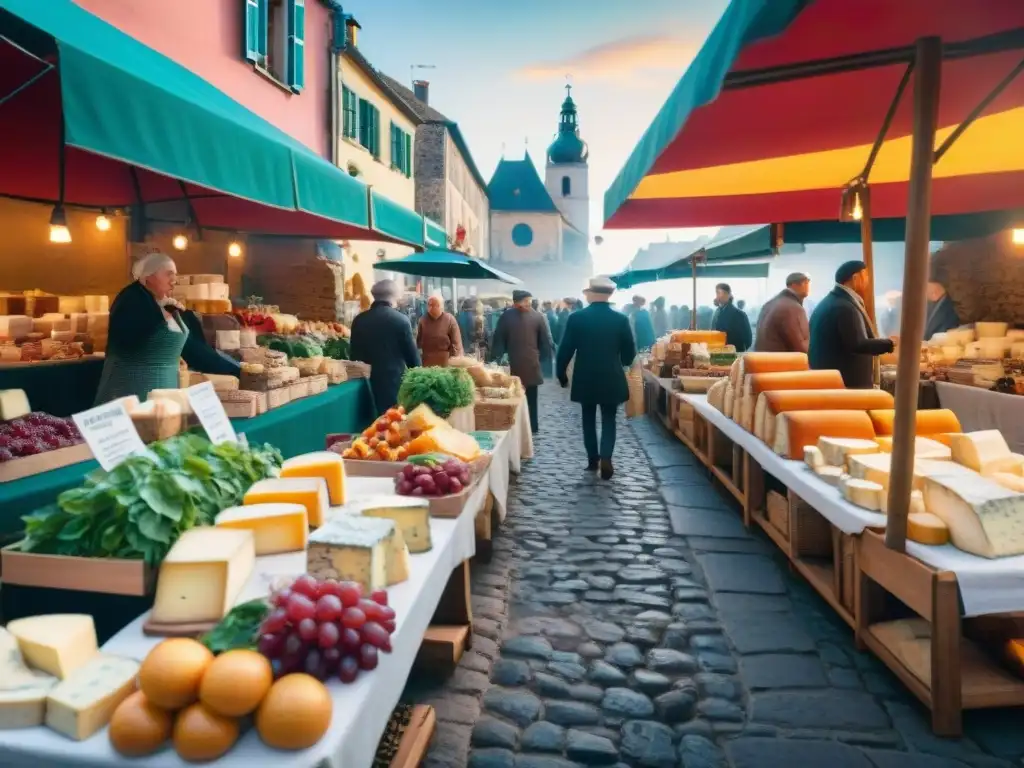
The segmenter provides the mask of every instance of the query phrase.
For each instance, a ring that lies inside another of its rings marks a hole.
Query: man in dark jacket
[[[401,380],[407,368],[418,367],[421,363],[408,318],[393,307],[400,291],[393,280],[382,280],[373,285],[371,292],[374,300],[369,309],[356,316],[351,327],[351,358],[371,365],[370,384],[374,399],[376,412],[380,415],[396,404]]]
[[[513,306],[501,316],[494,334],[492,352],[494,359],[499,360],[507,353],[512,375],[519,377],[524,387],[528,406],[531,429],[535,434],[538,430],[538,386],[543,383],[541,358],[553,355],[553,343],[546,318],[532,307],[532,295],[526,290],[514,290],[513,295]]]
[[[836,286],[816,307],[810,321],[809,363],[812,369],[839,370],[848,389],[871,389],[879,381],[877,357],[894,351],[894,342],[887,338],[877,338],[873,319],[869,317],[863,299],[871,289],[866,264],[861,261],[850,261],[840,266],[835,275]]]
[[[959,326],[960,322],[954,303],[947,293],[941,278],[933,274],[927,286],[927,300],[926,319],[923,337],[925,341],[931,339],[935,334],[944,332]]]
[[[711,329],[726,333],[726,343],[735,347],[737,352],[744,352],[750,347],[752,334],[749,319],[745,313],[734,305],[730,286],[725,283],[721,283],[716,286],[716,303],[717,307],[712,318]]]
[[[809,277],[803,273],[795,272],[786,277],[786,288],[764,305],[761,309],[757,325],[754,347],[757,352],[807,352],[809,344],[809,327],[808,318],[802,303],[809,293],[810,285]]]
[[[613,476],[612,456],[616,437],[616,419],[618,406],[628,400],[629,394],[624,367],[631,365],[636,355],[636,346],[627,316],[614,310],[608,302],[616,286],[609,278],[592,278],[585,293],[590,305],[585,309],[570,315],[557,353],[556,376],[563,387],[568,385],[567,369],[574,356],[571,395],[571,400],[582,405],[583,442],[588,455],[588,471],[600,469],[601,477],[607,480]],[[596,424],[596,413],[599,408],[601,412],[602,429],[599,448]]]

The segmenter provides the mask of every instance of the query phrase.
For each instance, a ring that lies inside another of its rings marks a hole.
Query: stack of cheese
[[[280,477],[258,481],[244,495],[243,503],[247,506],[258,504],[273,504],[284,503],[301,505],[306,509],[308,526],[314,528],[322,526],[327,519],[330,507],[344,504],[347,499],[346,479],[343,460],[340,455],[327,451],[321,451],[294,457],[283,462]]]
[[[134,691],[140,665],[136,660],[99,653],[92,616],[76,614],[55,614],[38,616],[10,621],[5,629],[0,628],[0,728],[27,728],[45,725],[71,739],[82,741],[107,725],[116,707]]]
[[[229,296],[230,294],[229,286],[225,283],[223,275],[211,274],[195,274],[193,275],[178,275],[177,284],[174,290],[174,297],[185,303],[186,307],[197,312],[207,314],[230,313],[232,308]]]
[[[749,404],[745,402],[748,377],[755,374],[802,371],[808,371],[809,366],[806,354],[798,353],[767,353],[749,352],[734,361],[730,368],[728,383],[723,396],[723,414],[740,424],[752,423],[756,397]],[[800,389],[800,385],[789,388]]]

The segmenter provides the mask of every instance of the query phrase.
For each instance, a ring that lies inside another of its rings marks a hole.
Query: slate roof
[[[390,86],[391,79],[375,69],[356,46],[348,46],[341,52],[365,73],[369,79],[386,94],[391,94],[395,106],[407,117],[416,124],[428,121]]]
[[[431,124],[441,124],[445,125],[468,168],[482,190],[487,191],[487,185],[474,160],[466,142],[457,123],[451,120],[434,108],[418,99],[413,91],[385,73],[377,72],[379,79],[385,84],[386,88],[418,116],[421,122]]]
[[[499,163],[487,188],[492,211],[511,211],[553,213],[560,213],[544,185],[528,152],[522,160],[511,160],[503,158]]]

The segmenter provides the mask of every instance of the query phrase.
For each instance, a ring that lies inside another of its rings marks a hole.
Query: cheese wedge
[[[220,621],[233,606],[251,574],[255,563],[254,536],[252,530],[233,530],[228,528],[202,527],[186,531],[172,547],[161,565],[151,619],[156,624],[183,624]]]
[[[813,470],[826,466],[827,463],[821,450],[817,445],[808,445],[804,447],[804,462]]]
[[[84,614],[51,614],[14,620],[8,623],[6,629],[17,640],[19,649],[24,659],[29,666],[62,680],[84,665],[98,653],[96,632],[92,617]]]
[[[937,474],[924,477],[924,498],[927,511],[937,516],[949,527],[952,543],[963,551],[983,557],[992,558],[1024,554],[1024,494],[1010,490],[981,475]]]
[[[879,390],[844,389],[840,388],[773,389],[761,391],[757,396],[753,422],[754,435],[770,444],[774,438],[774,429],[775,419],[779,413],[795,410],[866,410],[874,408],[891,408],[894,404],[893,398],[889,393]],[[782,374],[794,377],[806,376],[811,372],[796,374]],[[833,374],[829,371],[814,371],[815,374]]]
[[[848,471],[852,476],[878,483],[888,490],[890,481],[892,454],[886,453],[869,454],[850,456],[848,463]],[[969,477],[976,476],[972,471],[948,461],[923,459],[914,461],[912,488],[916,490],[922,490],[924,477],[930,474],[947,474],[954,473]]]
[[[332,578],[342,581],[351,581],[361,584],[364,590],[370,591],[388,587],[389,563],[395,548],[394,535],[398,529],[393,521],[342,514],[334,516],[326,525],[312,533],[307,553],[307,572],[318,579]]]
[[[791,411],[780,414],[777,418],[775,439],[772,446],[775,453],[786,458],[797,460],[802,459],[804,446],[817,444],[821,437],[855,438],[869,440],[874,438],[871,422],[864,411],[821,410],[819,411]]]
[[[314,528],[323,525],[327,517],[329,508],[329,494],[326,481],[319,477],[292,477],[266,479],[256,482],[244,495],[243,501],[245,505],[272,503],[298,503],[306,507],[310,526]]]
[[[955,433],[949,435],[953,461],[983,474],[994,465],[1001,467],[995,471],[1003,471],[1006,460],[1011,459],[1012,454],[1005,439],[999,430],[987,430],[969,433]]]
[[[843,468],[835,466],[829,466],[825,465],[814,470],[815,475],[830,485],[834,486],[838,486],[840,480],[845,473]]]
[[[915,437],[914,444],[914,455],[916,459],[951,460],[952,456],[950,447],[935,440],[924,437]],[[874,439],[881,452],[892,453],[893,436],[881,436]]]
[[[818,441],[817,446],[823,456],[825,464],[833,466],[846,467],[849,456],[877,453],[879,449],[876,443],[872,440],[849,438],[821,437]]]
[[[16,638],[4,629],[0,627],[0,730],[25,728],[42,725],[45,719],[46,701],[49,692],[58,681],[55,677],[29,669],[22,656]]]
[[[270,503],[228,508],[219,513],[215,520],[215,527],[222,528],[253,531],[256,556],[272,555],[290,552],[305,551],[309,530],[307,509],[304,505],[293,503]]]
[[[911,491],[909,506],[909,513],[920,512],[924,514],[925,510],[922,491],[916,489]],[[889,492],[888,487],[885,487],[881,497],[881,503],[879,511],[884,514],[888,514],[888,504]]]
[[[344,511],[366,517],[380,518],[393,520],[401,530],[405,542],[410,552],[416,554],[428,551],[432,548],[429,508],[429,502],[424,498],[393,496],[384,496],[362,500],[346,506]]]
[[[907,519],[907,539],[922,544],[940,546],[949,543],[951,535],[949,527],[937,516],[927,512],[911,512]]]
[[[873,482],[855,478],[845,475],[840,478],[838,486],[841,494],[847,501],[871,511],[881,511],[883,490],[881,485]]]
[[[955,413],[948,409],[916,410],[915,435],[930,436],[945,433],[961,433],[961,426]],[[895,409],[890,409],[869,410],[875,432],[879,436],[892,435],[894,430]]]
[[[96,656],[89,662],[51,690],[47,699],[46,712],[46,725],[65,736],[80,741],[86,739],[108,724],[114,711],[136,688],[136,679],[140,666],[136,660],[100,654]]]
[[[28,398],[24,390],[18,389],[8,389],[4,390],[0,390],[0,422],[16,419],[28,415],[31,411],[31,409]]]
[[[1007,489],[1018,492],[1024,493],[1024,477],[1016,474],[1006,473],[995,473],[990,476],[990,479]]]
[[[346,479],[344,467],[344,461],[340,454],[328,451],[320,451],[297,456],[287,460],[282,465],[280,474],[281,478],[322,478],[327,484],[330,505],[338,506],[346,503]]]

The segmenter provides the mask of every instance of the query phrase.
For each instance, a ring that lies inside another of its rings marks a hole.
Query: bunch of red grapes
[[[291,585],[274,593],[270,599],[272,610],[262,623],[259,631],[258,650],[271,661],[276,677],[302,671],[325,681],[335,676],[344,683],[352,683],[361,671],[374,670],[378,664],[378,654],[392,652],[391,636],[396,626],[396,612],[389,606],[386,590],[378,589],[365,598],[361,585],[353,582],[339,582],[333,579],[321,580],[307,574],[297,578]]]
[[[0,423],[0,462],[8,461],[12,459],[36,455],[81,443],[84,440],[72,420],[40,412],[34,412],[23,417]]]
[[[395,480],[396,494],[408,496],[442,496],[459,493],[470,484],[470,471],[468,465],[458,459],[451,457],[442,463],[418,464],[407,464]]]

